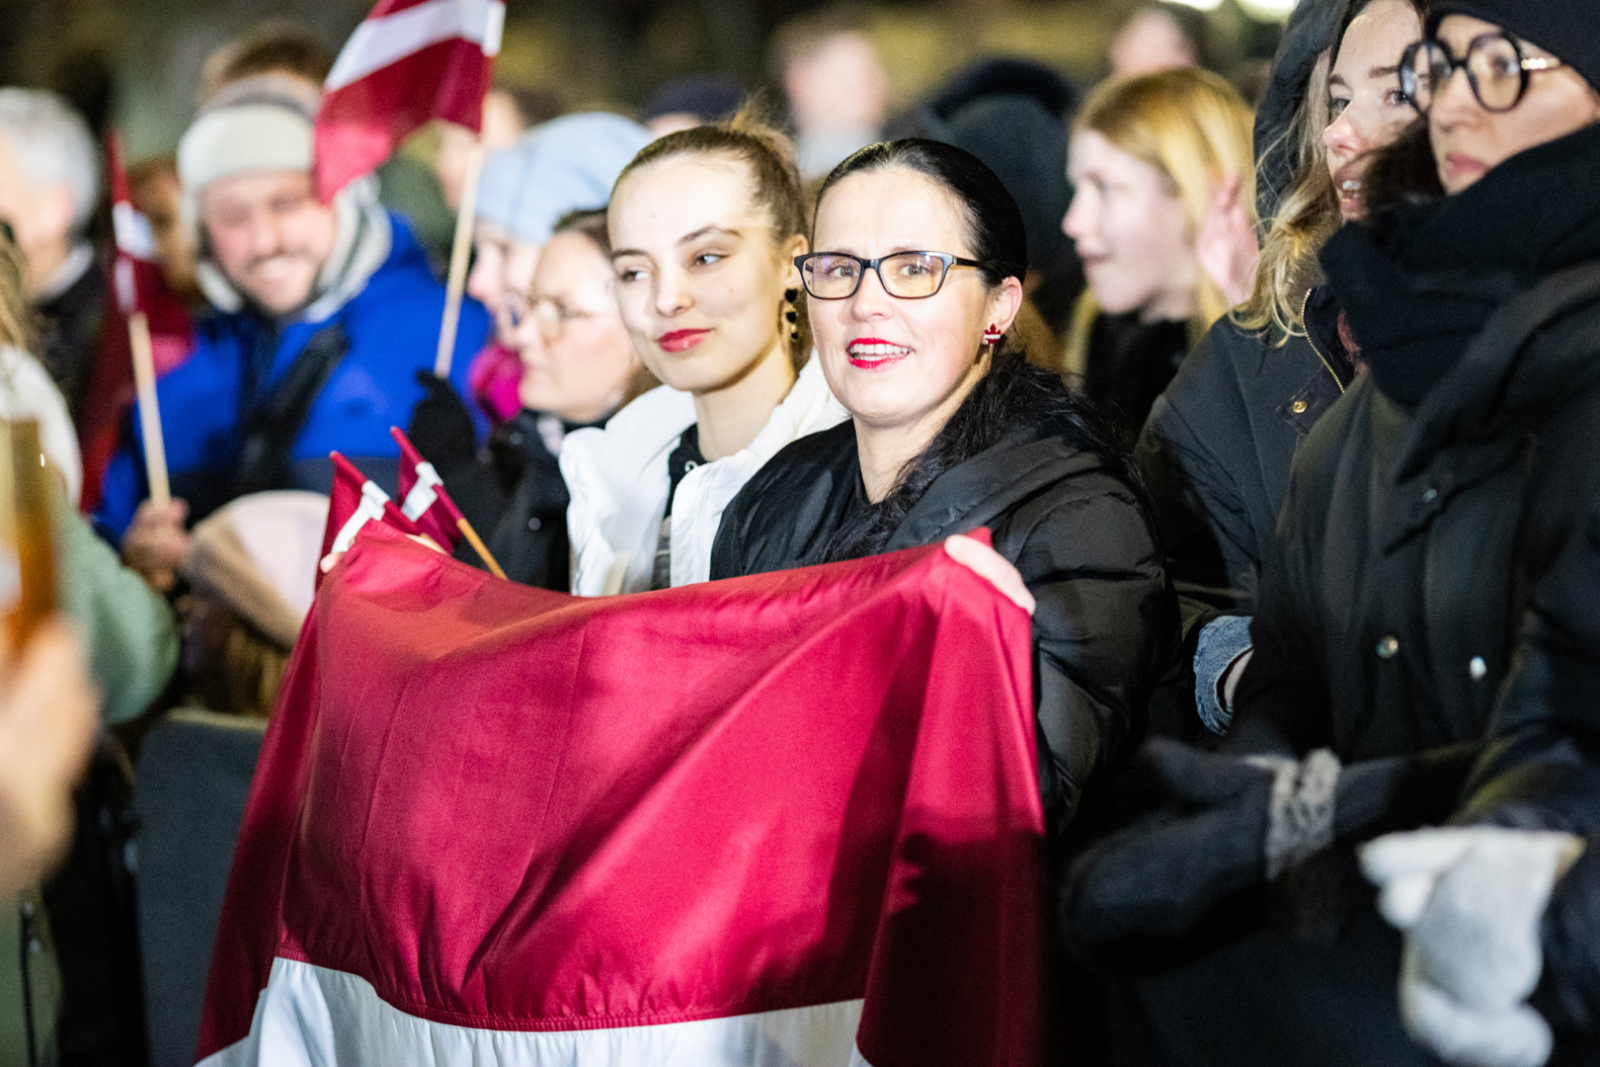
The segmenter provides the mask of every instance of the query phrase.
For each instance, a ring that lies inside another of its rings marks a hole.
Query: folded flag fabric
[[[402,499],[400,508],[405,517],[448,552],[453,552],[463,538],[461,523],[463,516],[447,492],[441,478],[431,463],[424,459],[404,433],[398,427],[391,427],[390,434],[400,448],[399,492]]]
[[[326,80],[324,97],[315,125],[318,194],[327,202],[349,181],[371,171],[389,157],[405,137],[432,119],[440,119],[478,130],[481,123],[482,102],[489,87],[493,60],[499,50],[504,19],[503,0],[380,0],[343,47]]]
[[[1029,616],[937,548],[624,597],[577,598],[497,580],[369,523],[325,582],[291,660],[252,786],[217,938],[198,1052],[206,1067],[252,1064],[673,1065],[997,1066],[1041,1063],[1046,944],[1042,816],[1036,783]]]

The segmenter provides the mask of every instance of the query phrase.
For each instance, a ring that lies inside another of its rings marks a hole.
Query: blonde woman
[[[1188,349],[1218,317],[1251,294],[1257,257],[1250,111],[1237,92],[1220,77],[1202,70],[1173,70],[1101,84],[1090,96],[1074,124],[1069,156],[1074,198],[1062,225],[1083,261],[1088,286],[1069,331],[1065,370],[1132,435],[1138,432],[1152,403],[1172,378]]]
[[[1363,214],[1363,179],[1374,152],[1390,144],[1417,116],[1401,92],[1395,66],[1402,51],[1422,33],[1418,0],[1327,0],[1302,7],[1280,53],[1272,89],[1262,106],[1263,200],[1278,204],[1263,246],[1256,290],[1248,302],[1214,326],[1152,409],[1136,453],[1156,507],[1171,575],[1182,599],[1198,717],[1208,732],[1223,733],[1231,721],[1231,692],[1250,654],[1249,628],[1259,570],[1286,492],[1290,465],[1300,440],[1354,379],[1359,356],[1331,293],[1321,285],[1316,253],[1340,225]],[[1290,120],[1279,130],[1268,124],[1274,114]]]

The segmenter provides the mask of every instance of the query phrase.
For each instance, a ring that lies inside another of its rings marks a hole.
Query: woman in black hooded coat
[[[1495,774],[1505,746],[1483,744],[1517,696],[1511,672],[1534,592],[1585,526],[1600,489],[1600,152],[1600,26],[1583,0],[1438,0],[1401,71],[1427,121],[1430,144],[1447,196],[1373,211],[1369,226],[1346,225],[1321,255],[1370,370],[1319,423],[1296,456],[1277,546],[1267,564],[1252,633],[1256,650],[1240,684],[1234,729],[1219,756],[1154,742],[1139,763],[1151,776],[1150,817],[1097,846],[1078,866],[1064,905],[1069,928],[1084,946],[1187,935],[1229,901],[1268,889],[1304,920],[1306,907],[1324,914],[1319,945],[1264,927],[1260,902],[1250,908],[1246,944],[1209,954],[1203,1005],[1167,1016],[1166,1045],[1194,1049],[1220,1034],[1247,1035],[1254,1062],[1353,1063],[1429,1062],[1422,1050],[1401,1041],[1394,1001],[1400,940],[1373,913],[1370,889],[1344,876],[1351,846],[1376,834],[1460,818],[1489,822],[1505,811],[1583,836],[1600,825],[1600,804],[1552,805],[1536,799],[1555,769],[1572,760],[1572,740],[1545,728],[1516,737],[1518,760]],[[1468,810],[1457,806],[1464,778],[1480,752],[1488,762],[1474,777],[1493,782]],[[1558,704],[1593,702],[1593,692],[1547,690],[1540,698]]]
[[[1049,372],[1030,367],[1005,335],[1019,308],[1026,247],[1020,212],[1000,181],[975,156],[940,142],[909,139],[866,148],[838,166],[821,188],[811,255],[800,260],[822,369],[853,420],[790,444],[751,479],[725,512],[712,553],[713,579],[828,562],[918,546],[987,526],[998,553],[1014,565],[1037,602],[1034,620],[1041,785],[1048,824],[1058,839],[1084,793],[1116,767],[1144,731],[1147,695],[1176,642],[1177,617],[1135,471],[1094,408]]]

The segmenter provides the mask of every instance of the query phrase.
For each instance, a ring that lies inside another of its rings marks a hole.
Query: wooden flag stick
[[[484,153],[481,136],[475,138],[469,151],[461,198],[459,204],[447,282],[447,292],[436,356],[435,375],[447,379],[450,375],[471,248],[475,214],[475,205]]]
[[[457,526],[474,550],[486,564],[490,572],[495,576],[502,579],[507,577],[504,571],[489,551],[474,528],[466,518],[462,517],[457,520]]]
[[[152,343],[146,312],[136,310],[129,316],[128,323],[147,474],[151,502],[162,508],[171,500],[169,477],[155,383]]]

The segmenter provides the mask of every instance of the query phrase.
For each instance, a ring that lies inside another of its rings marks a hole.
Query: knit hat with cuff
[[[181,138],[177,154],[177,168],[186,201],[192,202],[206,187],[220,179],[242,173],[273,170],[310,171],[314,161],[313,123],[320,102],[316,91],[295,78],[269,74],[246,79],[225,88],[205,106]]]
[[[1426,36],[1433,37],[1442,21],[1447,15],[1465,15],[1492,23],[1519,38],[1544,49],[1578,72],[1591,86],[1600,89],[1600,14],[1592,0],[1438,0],[1430,8],[1426,24]]]

